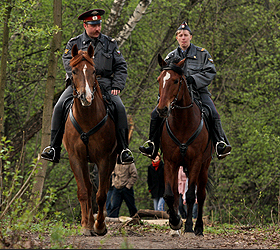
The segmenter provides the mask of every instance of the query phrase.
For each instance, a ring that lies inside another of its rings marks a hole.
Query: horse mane
[[[170,69],[177,73],[177,74],[182,75],[183,75],[183,69],[179,66],[176,65],[181,61],[181,58],[179,57],[175,57],[171,59],[167,64],[167,65],[162,67],[161,70],[162,72],[162,70],[166,70]]]
[[[83,60],[85,60],[89,62],[93,67],[94,65],[94,63],[93,58],[90,57],[86,51],[84,51],[80,50],[77,55],[70,60],[70,66],[73,67]]]

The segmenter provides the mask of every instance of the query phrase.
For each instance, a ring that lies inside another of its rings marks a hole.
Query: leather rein
[[[168,66],[161,69],[163,70],[172,70],[180,75],[181,75],[180,83],[178,91],[176,96],[172,102],[171,103],[171,109],[177,108],[180,109],[187,109],[193,107],[194,100],[192,86],[187,84],[187,82],[185,76],[184,76],[182,68],[172,63]],[[184,158],[187,151],[188,147],[198,136],[202,130],[203,126],[203,113],[201,113],[201,120],[199,125],[195,132],[192,135],[187,141],[186,143],[181,143],[175,136],[172,132],[171,129],[169,125],[168,118],[165,118],[167,131],[169,135],[174,142],[176,144],[179,146],[180,152],[183,158]],[[187,106],[183,106],[176,105],[181,87],[183,83],[186,84],[187,87],[191,96],[191,104]]]

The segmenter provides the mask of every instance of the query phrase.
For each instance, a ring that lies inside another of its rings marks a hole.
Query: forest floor
[[[73,249],[280,249],[280,236],[279,227],[275,226],[266,227],[242,226],[237,226],[233,227],[206,225],[204,231],[204,236],[196,236],[192,233],[184,233],[182,228],[177,231],[171,230],[168,225],[168,220],[161,219],[159,220],[141,220],[139,224],[131,223],[131,220],[125,220],[117,222],[106,222],[108,231],[105,236],[83,236],[78,234],[74,236],[67,237],[60,241],[58,236],[55,244],[49,235],[41,236],[33,234],[28,236],[26,241],[16,244],[11,248],[40,249],[68,248]]]

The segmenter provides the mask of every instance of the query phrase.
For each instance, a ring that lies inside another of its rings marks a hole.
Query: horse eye
[[[96,73],[95,69],[92,74],[95,74]]]
[[[76,74],[76,71],[74,70],[72,70],[72,74]]]
[[[177,78],[174,82],[174,84],[177,84],[179,81]]]

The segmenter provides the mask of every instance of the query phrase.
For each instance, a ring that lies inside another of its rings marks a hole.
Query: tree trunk
[[[3,43],[1,60],[0,75],[0,140],[1,142],[3,135],[4,137],[4,98],[5,90],[6,76],[8,53],[9,30],[9,26],[8,24],[10,17],[11,12],[13,7],[12,6],[12,0],[8,0],[7,2],[7,6],[5,12],[4,24],[3,33]],[[3,167],[2,164],[2,160],[0,157],[0,205],[2,202],[2,194],[3,186],[2,171]],[[0,142],[0,153],[2,150],[2,146]]]
[[[60,51],[62,36],[61,30],[54,34],[52,39],[49,58],[48,69],[48,75],[46,85],[46,89],[45,93],[43,115],[42,126],[42,130],[41,151],[50,143],[51,119],[53,107],[54,89],[57,71],[57,64],[59,56],[55,54]],[[32,193],[36,198],[41,198],[45,179],[48,162],[43,159],[42,165],[35,177],[34,185],[33,188]],[[53,0],[53,11],[54,25],[62,29],[62,0]]]
[[[128,21],[127,24],[124,25],[123,29],[118,35],[116,38],[117,43],[118,41],[118,46],[121,47],[131,34],[131,33],[137,24],[141,19],[146,10],[150,4],[151,4],[152,0],[141,0],[135,9],[133,14]]]
[[[169,215],[164,211],[160,211],[145,209],[139,209],[138,212],[132,217],[141,217],[139,218],[148,217],[152,217],[158,219],[169,219]]]
[[[127,0],[114,0],[114,2],[112,6],[111,11],[108,18],[107,19],[103,28],[102,33],[103,33],[109,36],[113,36],[113,29],[114,31],[117,24],[117,22],[121,14],[121,12],[126,1]]]

